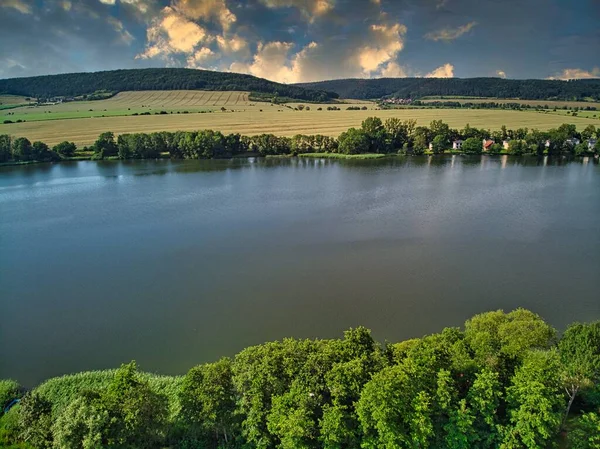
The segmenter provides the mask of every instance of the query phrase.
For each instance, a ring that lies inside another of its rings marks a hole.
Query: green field
[[[40,140],[52,145],[64,140],[71,140],[80,146],[92,144],[99,134],[106,131],[119,133],[211,129],[248,135],[271,133],[284,136],[292,136],[296,134],[320,134],[336,136],[350,127],[358,127],[365,118],[376,115],[383,120],[393,117],[417,120],[418,125],[428,125],[433,120],[443,120],[454,128],[462,128],[467,123],[474,127],[493,130],[505,125],[509,128],[529,127],[543,130],[558,126],[565,122],[574,123],[581,129],[590,124],[600,125],[600,120],[581,113],[575,117],[548,112],[500,110],[492,109],[477,110],[469,109],[402,109],[380,110],[373,103],[355,102],[357,106],[367,106],[368,110],[350,111],[345,109],[354,103],[338,105],[342,111],[327,111],[328,104],[305,104],[311,109],[301,111],[293,110],[299,104],[279,105],[249,102],[247,92],[173,91],[152,91],[148,92],[123,92],[109,99],[85,102],[72,102],[48,106],[32,107],[27,106],[0,112],[0,133],[26,137],[33,141]],[[6,118],[15,122],[19,118],[26,121],[22,123],[1,124]],[[150,112],[150,116],[131,116],[136,112]],[[163,110],[169,113],[164,115],[154,115]],[[191,113],[182,114],[183,110]]]

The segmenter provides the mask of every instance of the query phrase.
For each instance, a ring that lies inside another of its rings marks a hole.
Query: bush
[[[586,413],[576,420],[574,427],[568,434],[569,449],[596,449],[600,448],[600,416],[595,413]]]
[[[4,409],[12,400],[20,397],[22,390],[20,386],[16,381],[12,380],[0,380],[0,417],[3,413]]]
[[[51,431],[52,417],[51,419],[52,403],[37,393],[28,393],[21,401],[19,409],[19,420],[20,440],[28,443],[38,449],[52,448],[52,435]]]
[[[53,151],[62,156],[67,157],[71,157],[75,154],[77,147],[73,142],[63,141],[53,147]]]
[[[19,427],[19,405],[16,405],[7,413],[0,417],[0,447],[4,447],[12,445],[18,442],[20,428]]]

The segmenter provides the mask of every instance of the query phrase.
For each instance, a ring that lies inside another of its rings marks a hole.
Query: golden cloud
[[[454,66],[451,64],[447,63],[437,68],[431,72],[424,76],[427,78],[450,78],[454,77]]]
[[[592,71],[587,71],[582,69],[576,68],[571,68],[563,70],[562,72],[548,78],[548,79],[557,80],[586,79],[600,78],[600,68],[596,67],[591,70]]]
[[[459,27],[454,29],[448,28],[443,29],[427,33],[424,37],[429,40],[438,41],[442,40],[445,41],[451,41],[456,39],[466,33],[470,31],[473,27],[477,25],[477,22],[471,22]]]

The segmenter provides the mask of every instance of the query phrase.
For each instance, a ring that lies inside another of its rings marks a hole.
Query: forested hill
[[[472,78],[468,79],[452,78],[382,78],[380,79],[344,79],[310,83],[302,83],[297,85],[302,87],[335,92],[342,98],[365,99],[376,99],[387,96],[416,99],[427,96],[466,96],[547,100],[555,99],[566,100],[582,100],[591,98],[600,101],[600,79],[573,80],[569,81],[531,79],[532,80],[513,80],[497,78]]]
[[[246,91],[311,101],[325,102],[336,98],[335,94],[292,85],[286,85],[243,74],[179,68],[157,68],[153,69],[139,69],[108,71],[89,73],[77,73],[6,79],[0,79],[0,93],[29,96],[37,98],[72,97],[103,91],[113,92],[147,90],[193,90]]]

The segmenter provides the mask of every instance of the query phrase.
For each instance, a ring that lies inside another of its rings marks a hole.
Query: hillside
[[[452,78],[382,78],[380,79],[346,79],[296,84],[301,87],[335,92],[342,98],[367,99],[375,99],[387,96],[416,99],[428,96],[464,96],[481,97],[514,98],[533,100],[582,100],[589,99],[600,100],[600,79],[573,80],[569,81],[549,80],[513,80],[497,78],[472,78],[468,79]]]
[[[108,71],[89,73],[77,73],[6,79],[0,79],[0,94],[20,95],[38,98],[71,97],[91,94],[98,91],[107,91],[113,93],[125,91],[156,90],[201,90],[224,91],[250,91],[258,95],[285,97],[307,101],[326,102],[336,98],[335,94],[302,87],[277,83],[249,75],[201,70],[169,68],[159,68],[157,69],[137,69]]]

